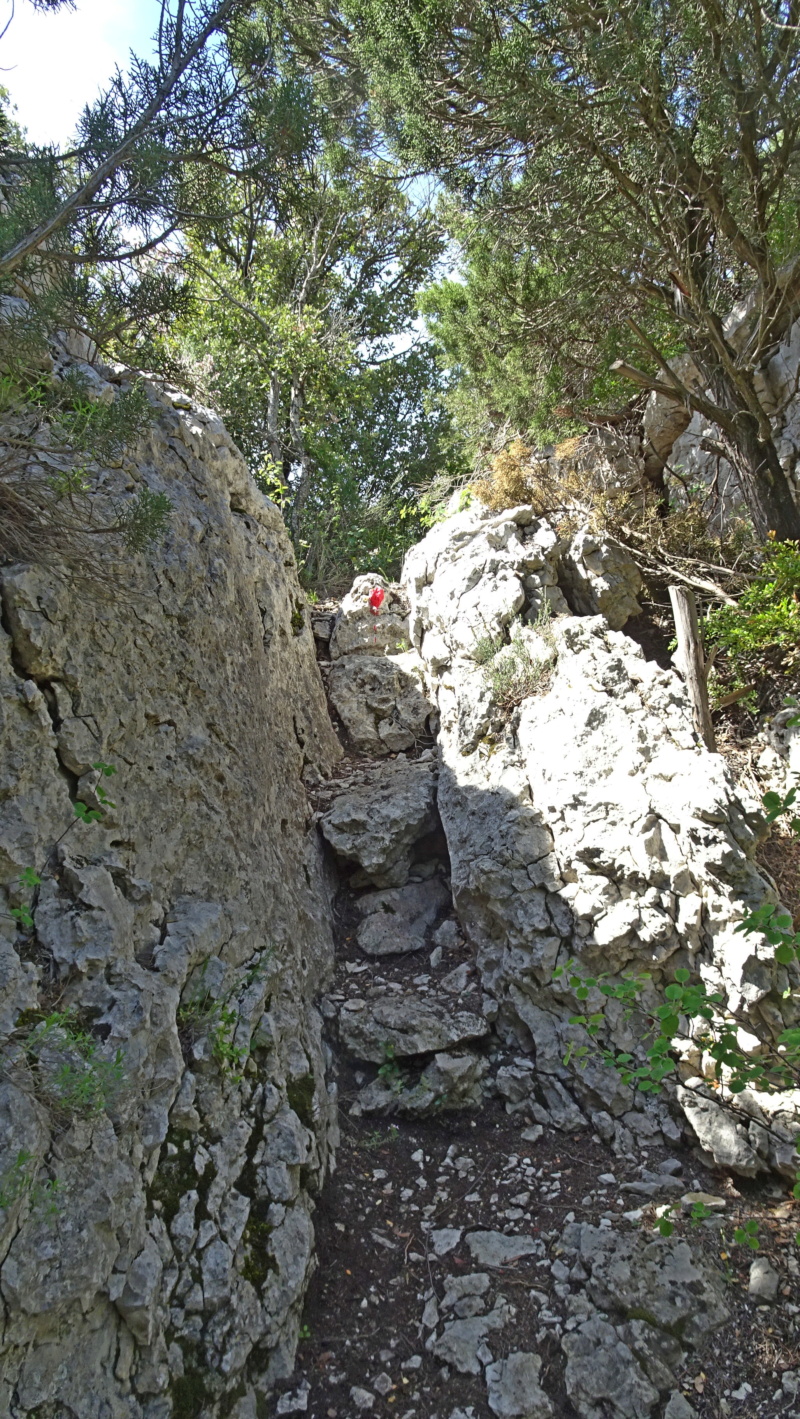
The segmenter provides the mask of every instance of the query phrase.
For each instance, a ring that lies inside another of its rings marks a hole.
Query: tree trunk
[[[673,658],[685,681],[692,703],[695,726],[707,748],[713,753],[716,749],[715,736],[710,711],[705,670],[705,661],[699,629],[694,593],[689,587],[672,585],[669,589],[677,635],[678,650]]]
[[[293,488],[291,519],[291,527],[293,535],[298,536],[300,516],[309,490],[312,467],[306,448],[302,422],[304,399],[303,380],[292,380],[290,403],[290,430],[292,447],[296,462],[299,466],[299,474]]]
[[[273,372],[270,379],[267,408],[267,441],[268,453],[278,472],[282,471],[282,445],[279,430],[280,398],[280,387],[277,374]]]
[[[763,541],[770,535],[778,541],[800,540],[800,509],[795,500],[787,477],[780,463],[774,441],[760,438],[755,418],[749,414],[739,414],[731,441],[730,460],[739,477],[757,535]]]
[[[800,539],[800,508],[796,502],[788,479],[780,463],[773,437],[765,437],[755,414],[745,406],[745,398],[727,373],[719,368],[714,381],[719,404],[731,413],[728,428],[721,430],[723,444],[729,452],[729,460],[739,477],[757,535],[763,542],[769,535],[779,541]],[[757,397],[753,388],[753,400]]]

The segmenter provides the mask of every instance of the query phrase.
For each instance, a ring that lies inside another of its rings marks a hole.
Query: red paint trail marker
[[[377,618],[382,604],[385,598],[385,590],[379,586],[375,586],[371,592],[369,598],[369,604],[372,614]],[[376,622],[374,634],[374,642],[376,645],[377,639],[377,624]]]

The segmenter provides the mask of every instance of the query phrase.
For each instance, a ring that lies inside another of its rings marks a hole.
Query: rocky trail
[[[404,646],[405,622],[393,588],[386,622],[369,632],[365,578],[338,613],[319,612],[314,620],[320,663],[346,758],[314,795],[318,819],[338,863],[334,978],[321,1003],[331,1047],[342,1128],[335,1169],[315,1214],[319,1266],[308,1294],[295,1373],[277,1400],[276,1414],[340,1419],[387,1415],[397,1419],[576,1419],[800,1414],[800,1267],[787,1252],[791,1211],[778,1184],[735,1181],[689,1141],[679,1123],[638,1095],[623,1131],[602,1110],[588,1119],[555,1077],[535,1084],[535,1051],[510,1048],[487,1019],[477,958],[454,911],[447,841],[436,806],[439,763],[434,706],[415,687],[402,691],[413,660]],[[758,1257],[732,1242],[735,1226],[757,1216],[763,1241]],[[672,1238],[661,1238],[654,1225],[666,1206],[678,1221]],[[713,1214],[698,1225],[688,1220],[699,1198]]]
[[[0,1414],[15,1419],[600,1419],[800,1419],[800,1297],[793,1188],[797,1094],[746,1091],[725,1109],[697,1021],[669,1042],[677,1070],[657,1093],[635,1091],[592,1050],[579,1068],[565,1060],[588,1039],[574,1019],[580,998],[558,969],[646,977],[633,1014],[596,992],[607,1049],[634,1054],[678,967],[729,1002],[749,1050],[800,1021],[800,971],[737,929],[749,909],[778,894],[758,855],[765,819],[724,758],[699,744],[684,687],[640,617],[640,576],[624,554],[583,529],[564,539],[529,507],[456,512],[428,532],[372,614],[373,578],[359,578],[339,608],[308,607],[280,513],[258,490],[221,420],[163,381],[145,379],[154,420],[135,451],[103,471],[98,516],[115,516],[145,489],[171,499],[170,535],[152,556],[140,555],[129,597],[87,597],[37,564],[0,571]],[[775,716],[760,758],[783,793],[797,776],[800,731]],[[122,367],[87,368],[107,403],[139,377]],[[759,1223],[758,1253],[734,1241],[745,1220]],[[110,806],[97,797],[103,765],[116,769]],[[77,358],[54,346],[54,369],[70,372]],[[709,1215],[690,1219],[699,1193]]]

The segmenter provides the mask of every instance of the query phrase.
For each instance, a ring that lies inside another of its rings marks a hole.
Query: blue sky
[[[11,20],[0,42],[0,84],[8,90],[16,107],[16,117],[35,143],[68,143],[83,106],[95,98],[118,63],[124,68],[130,48],[143,55],[150,52],[150,39],[156,28],[160,6],[157,0],[78,0],[76,9],[47,14],[34,11],[28,0],[0,0],[0,28]]]

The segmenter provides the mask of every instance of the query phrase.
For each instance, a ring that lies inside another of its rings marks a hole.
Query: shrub
[[[502,711],[509,711],[531,695],[542,692],[550,681],[554,657],[555,643],[550,623],[549,608],[545,608],[531,628],[516,623],[508,643],[487,634],[478,640],[472,650],[472,659],[484,669],[484,679],[490,690],[493,700]],[[545,644],[545,655],[537,655],[526,635],[526,631],[535,633]]]
[[[34,1070],[38,1089],[49,1103],[70,1116],[93,1117],[104,1111],[114,1100],[126,1075],[121,1051],[117,1049],[113,1059],[106,1059],[100,1052],[99,1043],[91,1033],[80,1026],[73,1011],[55,1011],[41,1019],[25,1038],[23,1048]]]
[[[800,674],[800,543],[787,541],[767,544],[760,569],[741,596],[737,606],[724,605],[709,612],[704,622],[704,640],[708,649],[717,652],[711,685],[717,701],[749,688],[750,696],[740,696],[754,708],[766,697],[779,704],[786,692],[786,678],[796,680]]]

